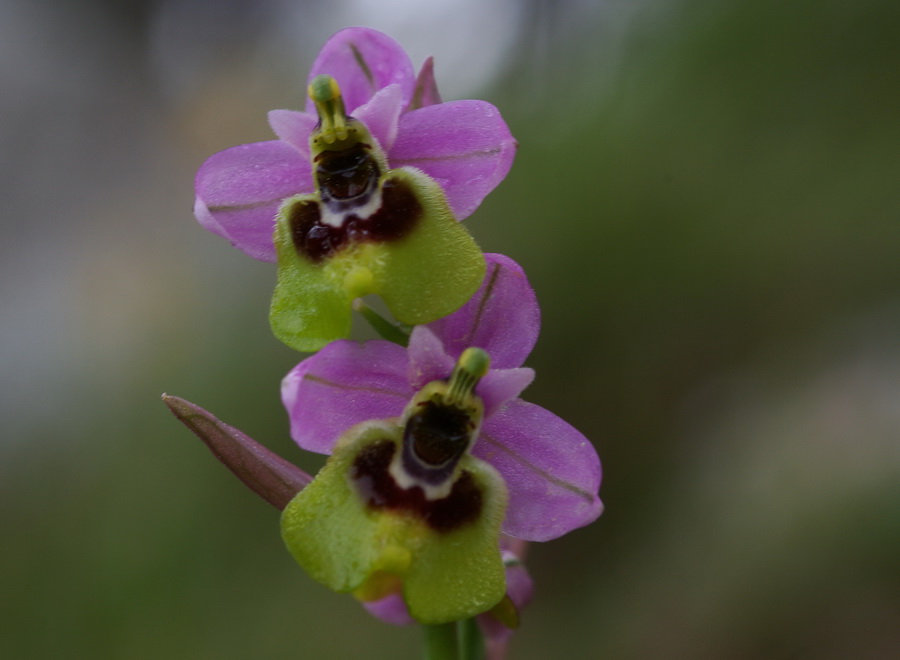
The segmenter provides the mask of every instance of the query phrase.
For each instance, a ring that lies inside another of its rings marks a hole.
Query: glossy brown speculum
[[[371,146],[363,143],[358,143],[346,149],[337,151],[325,150],[317,154],[314,159],[316,181],[323,201],[334,200],[345,201],[358,199],[365,196],[364,204],[377,188],[378,180],[381,174],[380,169],[371,154]]]
[[[465,410],[454,405],[447,404],[439,398],[419,402],[404,426],[402,456],[403,469],[414,478],[431,486],[438,486],[451,477],[458,462],[472,442],[476,426],[470,414]]]

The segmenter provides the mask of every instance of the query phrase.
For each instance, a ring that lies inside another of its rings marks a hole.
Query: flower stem
[[[356,299],[353,304],[353,308],[362,315],[375,331],[384,339],[405,347],[408,345],[409,337],[409,332],[406,328],[391,322],[386,319],[360,299]]]
[[[459,660],[459,646],[457,636],[457,624],[453,622],[447,624],[429,625],[422,625],[425,639],[425,651],[424,660]]]
[[[460,660],[485,660],[485,650],[484,637],[481,630],[478,625],[475,618],[468,618],[470,619],[461,620],[456,623],[459,646],[459,656]]]
[[[470,618],[446,624],[423,626],[425,637],[425,660],[485,660],[484,638],[474,618]]]

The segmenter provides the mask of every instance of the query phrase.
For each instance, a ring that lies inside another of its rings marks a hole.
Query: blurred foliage
[[[530,552],[538,593],[513,644],[512,658],[888,658],[900,653],[900,410],[900,232],[899,5],[890,1],[644,2],[610,63],[596,35],[608,34],[603,12],[588,22],[543,22],[551,5],[531,2],[513,71],[486,96],[500,106],[521,146],[512,174],[467,224],[486,250],[507,253],[524,266],[543,304],[544,332],[530,362],[539,374],[527,397],[561,414],[594,439],[604,463],[606,513],[595,525]],[[65,229],[76,263],[101,268],[84,286],[64,333],[72,348],[40,381],[45,394],[2,421],[17,434],[5,437],[0,474],[2,658],[417,658],[420,632],[378,624],[349,598],[332,594],[303,575],[281,546],[276,512],[244,489],[171,417],[157,397],[165,390],[194,401],[310,471],[322,464],[290,443],[277,385],[298,357],[270,335],[265,317],[274,273],[190,226],[190,176],[210,150],[189,140],[205,100],[167,104],[154,95],[152,78],[133,61],[143,98],[144,133],[113,129],[116,149],[151,155],[146,172],[116,172],[114,163],[72,174],[99,199]],[[263,111],[284,103],[275,88],[234,101]],[[139,36],[144,22],[138,13],[118,24],[111,13],[103,26]],[[19,374],[9,369],[3,384],[13,396]],[[269,139],[258,130],[242,140]]]

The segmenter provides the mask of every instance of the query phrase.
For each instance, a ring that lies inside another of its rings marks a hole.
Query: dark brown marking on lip
[[[436,532],[448,533],[461,528],[476,521],[483,510],[483,493],[470,472],[463,471],[454,484],[448,497],[436,500],[428,500],[420,486],[404,489],[399,487],[388,469],[397,446],[389,440],[382,440],[362,449],[352,464],[350,475],[358,491],[369,507],[375,510],[386,510],[411,514],[418,517]]]
[[[288,212],[287,218],[290,228],[293,243],[298,253],[317,264],[338,250],[346,239],[346,234],[339,228],[335,228],[321,222],[321,212],[319,202],[308,200],[294,203]]]
[[[423,215],[423,207],[408,183],[400,179],[388,178],[382,188],[382,203],[380,208],[365,221],[353,216],[348,220],[348,233],[359,238],[377,241],[389,241],[402,239],[410,233]]]
[[[295,248],[300,255],[315,263],[321,263],[349,243],[376,242],[388,242],[400,240],[409,235],[423,216],[423,207],[409,184],[401,179],[388,178],[381,188],[381,207],[366,219],[361,218],[351,211],[346,212],[342,224],[337,227],[322,222],[322,204],[329,204],[328,199],[321,202],[310,200],[296,201],[287,212],[287,218]]]

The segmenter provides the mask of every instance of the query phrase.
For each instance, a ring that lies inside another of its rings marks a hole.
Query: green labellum
[[[361,600],[377,600],[400,588],[412,616],[422,623],[435,624],[471,617],[497,605],[505,595],[505,571],[499,552],[498,541],[506,504],[506,489],[501,477],[491,466],[465,452],[454,468],[447,493],[431,498],[421,486],[402,487],[394,475],[401,463],[405,425],[399,420],[371,421],[352,428],[340,441],[318,477],[289,503],[282,515],[282,535],[294,558],[317,580],[339,592],[354,592]]]

